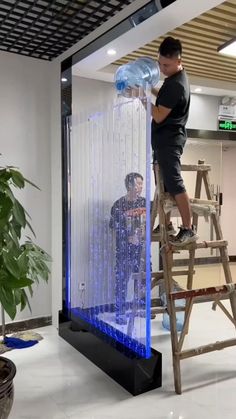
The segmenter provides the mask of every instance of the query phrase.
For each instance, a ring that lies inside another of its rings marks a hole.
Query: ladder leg
[[[187,289],[189,290],[193,288],[193,270],[194,266],[195,250],[193,249],[189,251],[189,272],[187,282]],[[202,181],[202,173],[199,171],[197,174],[195,190],[194,197],[195,198],[199,199],[201,197]],[[193,224],[197,231],[198,223],[198,216],[195,212],[193,215]],[[204,164],[204,160],[198,160],[198,164]]]
[[[158,166],[155,162],[153,165],[153,167],[154,175],[156,188],[155,189],[154,199],[153,199],[151,215],[151,235],[154,227],[155,221],[155,220],[157,216],[158,210],[158,191],[157,184],[158,170]]]
[[[161,251],[163,265],[164,275],[168,314],[169,313],[171,338],[173,363],[174,380],[175,390],[177,394],[181,394],[182,391],[181,386],[181,376],[180,363],[180,359],[178,355],[178,338],[176,324],[176,318],[175,303],[170,298],[170,293],[173,289],[173,284],[171,272],[172,260],[172,253],[166,250],[166,246],[164,244]]]
[[[189,272],[187,280],[187,289],[192,289],[193,281],[194,260],[195,258],[195,249],[193,249],[189,251]],[[198,199],[199,199],[201,195],[202,177],[202,173],[199,171],[197,174],[196,180],[195,193],[194,197]],[[197,229],[198,225],[198,216],[195,212],[193,215],[193,222],[192,222],[196,229]],[[203,161],[198,161],[198,164],[202,164],[205,162]]]
[[[191,249],[190,251],[189,249],[189,261],[187,283],[187,289],[189,290],[193,288],[193,279],[194,269],[195,253],[195,249]],[[199,199],[201,195],[202,179],[202,174],[199,170],[199,172],[197,172],[196,181],[195,192],[194,197],[198,199]],[[185,318],[186,324],[186,334],[188,334],[189,328],[189,322],[190,318],[187,319],[187,312],[188,304],[186,304]],[[197,231],[198,223],[198,216],[195,212],[193,215],[193,222],[192,222],[196,229]],[[198,160],[198,164],[202,164],[205,162],[199,161]]]
[[[226,283],[233,283],[229,262],[228,252],[226,247],[222,247],[224,248],[220,248],[220,252],[221,260],[224,272],[225,278]],[[212,214],[212,219],[216,234],[216,239],[218,240],[222,240],[223,236],[221,228],[219,221],[219,216],[216,214]],[[203,178],[205,186],[207,197],[209,199],[213,199],[212,193],[210,189],[210,186],[209,175],[207,172],[203,174]],[[231,306],[233,317],[236,321],[236,294],[235,292],[230,294],[229,298]]]
[[[191,249],[190,251],[189,249],[189,261],[188,268],[187,285],[187,289],[192,289],[193,282],[194,266],[195,253],[195,249]]]
[[[225,279],[228,284],[233,282],[230,268],[229,264],[229,260],[227,248],[221,248],[220,251],[221,259],[224,271]],[[235,321],[236,319],[236,293],[234,292],[230,294],[229,298],[231,306],[233,317]]]

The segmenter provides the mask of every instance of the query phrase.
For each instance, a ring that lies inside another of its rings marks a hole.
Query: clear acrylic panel
[[[147,112],[138,98],[134,99],[119,98],[115,102],[111,101],[105,106],[100,106],[79,112],[75,103],[73,107],[70,149],[70,223],[71,233],[69,250],[70,258],[70,272],[69,285],[71,315],[73,319],[82,318],[97,328],[143,357],[149,358],[151,354],[150,341],[150,99],[148,98]]]

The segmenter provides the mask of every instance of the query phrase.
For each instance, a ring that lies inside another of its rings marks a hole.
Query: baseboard
[[[203,257],[195,258],[194,260],[194,264],[197,265],[204,265],[220,263],[221,262],[221,258],[218,256],[213,256],[211,257]],[[187,259],[178,259],[174,260],[173,266],[188,266],[189,260],[189,259],[185,258]],[[233,255],[229,256],[229,261],[232,262],[236,262],[236,255]]]
[[[47,326],[52,324],[52,316],[46,316],[42,317],[34,318],[31,319],[20,321],[10,323],[6,324],[6,334],[14,333],[17,332],[21,331],[34,329]],[[2,335],[2,326],[0,326],[0,335]]]

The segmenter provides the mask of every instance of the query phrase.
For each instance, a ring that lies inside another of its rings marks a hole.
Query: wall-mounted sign
[[[218,120],[218,128],[219,130],[228,131],[236,131],[236,120]]]
[[[219,108],[219,116],[221,116],[227,118],[227,117],[232,119],[235,118],[236,114],[236,107],[231,105],[220,105]]]

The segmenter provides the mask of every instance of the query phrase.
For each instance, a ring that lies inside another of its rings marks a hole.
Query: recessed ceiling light
[[[67,82],[69,80],[67,78],[63,77],[61,79],[62,82]]]
[[[234,57],[236,58],[236,39],[234,39],[224,44],[220,47],[219,47],[217,51],[222,54],[225,55],[229,56]]]
[[[111,48],[112,49],[108,49],[107,52],[108,55],[112,56],[116,55],[116,50]]]
[[[202,92],[202,88],[198,87],[199,88],[195,88],[194,91],[196,93],[198,93]]]

